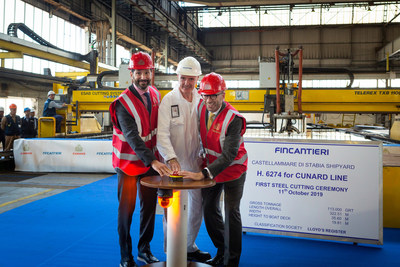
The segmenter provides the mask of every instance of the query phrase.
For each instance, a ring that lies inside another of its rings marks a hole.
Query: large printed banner
[[[377,142],[364,142],[316,141],[259,139],[247,138],[244,143],[249,155],[247,178],[241,205],[241,211],[244,231],[249,231],[347,241],[363,243],[382,244],[382,145]]]
[[[15,170],[18,171],[45,172],[86,172],[115,173],[112,163],[112,140],[106,140],[72,139],[49,139],[42,138],[38,139],[18,139],[14,141],[14,148]]]

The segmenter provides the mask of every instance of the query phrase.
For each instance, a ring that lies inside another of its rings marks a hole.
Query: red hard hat
[[[201,94],[210,95],[217,94],[226,90],[226,85],[224,80],[222,76],[216,73],[212,72],[212,73],[205,75],[201,81],[200,86],[200,88],[198,92]]]
[[[17,108],[16,104],[12,104],[8,107],[11,109],[16,109]]]
[[[132,56],[130,60],[128,68],[129,70],[140,69],[150,69],[154,68],[152,61],[152,60],[149,54],[141,52],[137,52],[139,53],[132,54]]]

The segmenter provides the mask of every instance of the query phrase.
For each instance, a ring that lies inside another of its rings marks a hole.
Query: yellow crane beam
[[[302,98],[302,105],[303,113],[400,113],[400,89],[335,89],[322,88],[318,89],[303,89]],[[72,100],[74,103],[79,102],[79,111],[108,111],[109,105],[112,101],[118,97],[123,90],[81,90],[73,91]],[[241,89],[239,90],[227,90],[225,99],[241,112],[262,112],[264,108],[264,100],[265,90],[256,89],[250,90]],[[171,90],[160,90],[162,97]],[[270,90],[269,94],[275,94],[275,90]],[[295,109],[297,109],[297,99],[295,102]]]

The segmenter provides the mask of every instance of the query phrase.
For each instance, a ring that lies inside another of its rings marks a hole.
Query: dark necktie
[[[145,97],[146,95],[147,103],[147,109],[149,113],[150,115],[151,113],[151,102],[150,97],[148,92],[144,93]]]

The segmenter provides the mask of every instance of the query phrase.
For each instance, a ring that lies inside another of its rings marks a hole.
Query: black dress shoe
[[[211,259],[206,261],[205,263],[213,266],[223,266],[224,262],[224,256],[222,255],[218,255],[218,254],[213,258]]]
[[[120,265],[120,267],[137,267],[137,265],[134,260],[130,260],[130,261],[121,262]]]
[[[194,252],[188,252],[187,255],[187,259],[190,261],[202,262],[203,263],[208,260],[211,259],[211,255],[207,252],[201,251],[202,250],[198,250]]]
[[[139,252],[138,255],[137,259],[147,264],[155,263],[160,261],[149,251],[144,251],[146,252]]]

